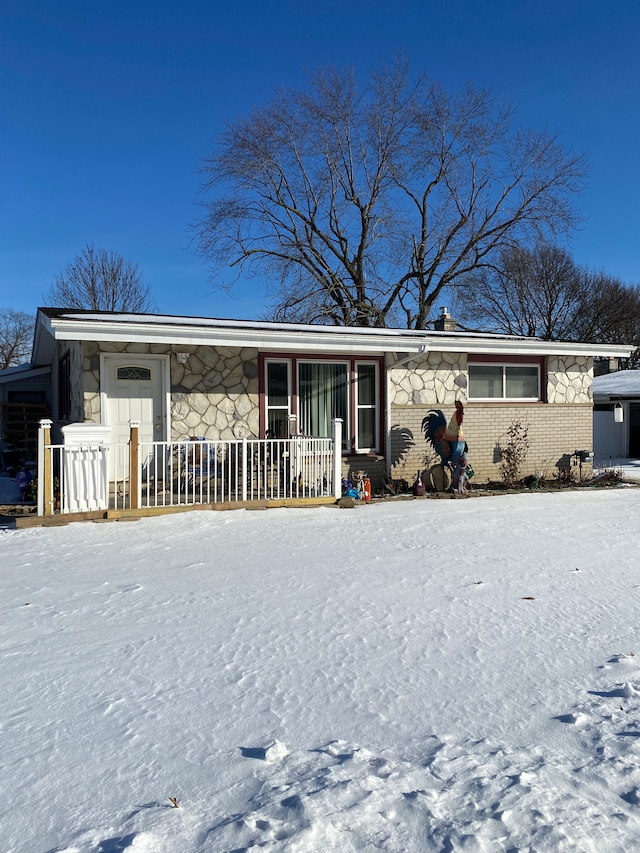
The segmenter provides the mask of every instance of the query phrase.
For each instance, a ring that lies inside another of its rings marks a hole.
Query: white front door
[[[104,396],[103,419],[112,429],[112,441],[116,444],[125,444],[129,441],[131,419],[140,423],[139,434],[141,443],[167,440],[166,416],[165,373],[167,367],[167,359],[163,357],[142,356],[135,354],[125,355],[103,356],[102,369]]]

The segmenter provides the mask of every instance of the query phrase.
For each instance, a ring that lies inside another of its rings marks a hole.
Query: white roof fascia
[[[56,318],[51,328],[56,339],[147,343],[175,345],[249,347],[265,350],[291,352],[347,352],[378,354],[397,349],[418,351],[425,341],[403,340],[380,333],[374,337],[364,336],[349,330],[351,334],[323,335],[314,332],[277,329],[269,330],[254,328],[245,329],[221,327],[216,328],[206,327],[199,328],[189,327],[107,323],[102,322],[94,324],[60,323]]]
[[[623,358],[627,358],[635,351],[636,347],[627,345],[597,344],[550,341],[524,339],[506,339],[502,341],[491,340],[466,342],[462,340],[455,345],[444,345],[439,341],[433,345],[432,349],[440,351],[462,351],[473,354],[500,355],[520,355],[543,356],[547,355],[568,356],[583,356],[587,357],[604,356]]]
[[[432,351],[501,355],[570,355],[627,357],[635,350],[634,346],[550,341],[489,334],[449,332],[417,332],[410,330],[316,326],[312,327],[293,324],[272,324],[254,321],[225,321],[194,318],[162,318],[154,322],[121,320],[70,314],[45,320],[47,328],[56,339],[177,345],[253,347],[265,351],[332,353],[381,354],[392,351],[405,354],[424,352],[425,345]]]

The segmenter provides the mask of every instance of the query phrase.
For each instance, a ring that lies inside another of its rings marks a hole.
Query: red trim
[[[516,355],[506,357],[502,355],[492,355],[470,354],[467,357],[467,363],[487,363],[516,364],[537,364],[544,367],[545,356],[538,356]]]
[[[357,417],[357,405],[355,381],[356,372],[354,360],[349,360],[349,381],[350,385],[349,389],[350,421],[350,434],[349,453],[353,454],[356,452],[355,447],[355,432]]]
[[[298,415],[297,362],[342,362],[347,364],[350,384],[350,421],[349,450],[343,450],[343,455],[379,455],[384,453],[385,438],[384,429],[384,357],[345,354],[317,355],[312,353],[304,354],[296,353],[260,352],[259,357],[259,423],[260,437],[264,438],[266,430],[266,408],[265,361],[288,360],[291,366],[292,413]],[[379,427],[380,448],[375,451],[355,451],[356,396],[355,381],[355,363],[378,363]]]

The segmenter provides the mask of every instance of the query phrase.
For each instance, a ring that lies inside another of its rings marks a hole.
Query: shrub
[[[576,482],[576,478],[573,470],[570,465],[559,467],[556,475],[556,479],[560,484],[565,485],[572,485]]]
[[[38,482],[37,478],[35,478],[29,482],[23,493],[23,500],[27,502],[36,502],[38,498]],[[55,477],[53,481],[53,492],[54,502],[59,506],[60,498],[60,487],[59,478]]]
[[[499,443],[501,458],[499,467],[500,475],[507,486],[512,487],[519,481],[521,471],[526,460],[530,444],[528,433],[529,427],[518,420],[513,422],[507,430],[505,444]]]
[[[624,473],[622,469],[612,468],[607,468],[598,473],[592,480],[599,485],[618,485],[624,481]]]

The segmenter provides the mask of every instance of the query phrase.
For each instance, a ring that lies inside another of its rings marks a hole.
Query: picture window
[[[540,378],[540,366],[536,364],[469,363],[468,367],[469,379],[469,400],[506,400],[537,401],[541,399]]]

